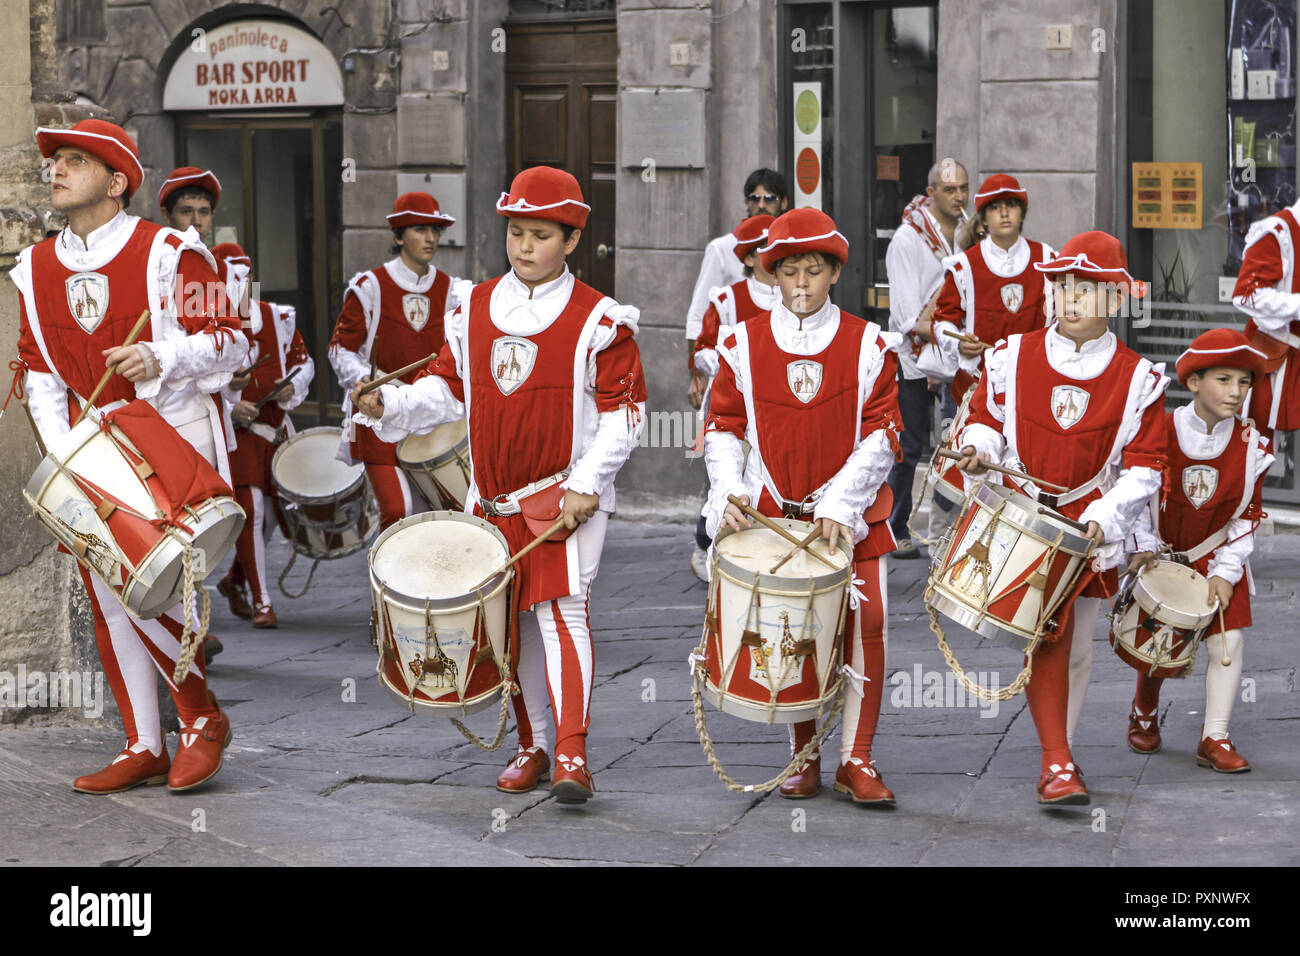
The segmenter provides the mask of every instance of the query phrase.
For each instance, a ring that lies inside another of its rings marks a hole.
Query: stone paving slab
[[[599,792],[585,808],[557,805],[544,787],[526,796],[498,793],[493,781],[514,745],[512,734],[498,753],[479,751],[444,720],[410,714],[378,684],[368,633],[369,596],[364,553],[319,566],[310,594],[301,600],[276,599],[279,629],[255,632],[214,601],[213,628],[227,647],[211,669],[211,684],[229,713],[236,733],[221,774],[207,787],[178,796],[156,786],[102,798],[74,793],[72,778],[100,766],[121,746],[121,729],[111,701],[99,721],[0,725],[0,808],[7,865],[581,865],[1063,865],[1078,866],[1295,864],[1300,861],[1300,694],[1296,694],[1300,535],[1261,536],[1256,559],[1256,626],[1247,632],[1244,676],[1254,683],[1233,712],[1233,738],[1256,767],[1249,775],[1217,775],[1194,764],[1203,705],[1203,661],[1189,680],[1166,682],[1160,713],[1166,748],[1150,757],[1131,753],[1123,739],[1134,674],[1108,647],[1102,622],[1093,638],[1093,677],[1074,744],[1094,797],[1087,808],[1040,808],[1033,799],[1039,749],[1023,696],[992,705],[956,693],[921,602],[926,561],[892,561],[889,570],[889,663],[875,754],[882,774],[900,798],[897,809],[860,807],[830,790],[839,731],[827,738],[822,794],[806,802],[726,791],[706,763],[696,732],[686,657],[698,640],[706,589],[690,574],[691,526],[614,521],[591,602],[597,645],[589,754]],[[750,784],[775,776],[788,755],[787,728],[740,720],[707,707],[707,721],[721,760],[734,777]],[[1022,664],[1018,649],[950,628],[949,639],[964,667],[1006,684]],[[496,732],[496,704],[466,721],[482,737]],[[277,538],[267,547],[275,574],[288,559],[287,546]],[[300,588],[307,569],[299,564],[288,584]]]

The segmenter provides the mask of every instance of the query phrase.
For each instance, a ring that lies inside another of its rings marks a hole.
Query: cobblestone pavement
[[[1094,672],[1074,751],[1093,791],[1091,807],[1045,810],[1034,803],[1039,751],[1023,696],[994,707],[935,690],[947,673],[920,600],[926,561],[893,561],[889,569],[889,683],[875,752],[882,775],[899,796],[896,810],[861,808],[830,792],[802,802],[726,792],[707,766],[694,728],[686,659],[699,635],[705,590],[689,571],[690,526],[617,521],[610,524],[604,563],[590,604],[598,649],[589,755],[599,793],[586,807],[559,806],[544,789],[516,797],[496,792],[493,782],[513,744],[493,755],[478,751],[443,720],[410,714],[379,687],[367,634],[369,597],[364,554],[322,565],[306,598],[276,600],[280,629],[255,632],[214,600],[213,628],[227,648],[211,669],[211,684],[230,714],[235,734],[224,769],[209,787],[177,796],[155,786],[98,799],[71,791],[74,776],[100,767],[122,744],[115,712],[72,726],[5,725],[0,731],[0,817],[5,823],[5,861],[11,864],[230,864],[722,865],[884,864],[907,865],[1243,865],[1300,863],[1296,822],[1300,806],[1300,696],[1295,691],[1300,535],[1261,536],[1256,562],[1255,626],[1246,633],[1245,686],[1233,717],[1233,739],[1255,767],[1250,774],[1223,776],[1195,766],[1194,754],[1203,706],[1204,654],[1193,679],[1167,682],[1160,711],[1166,747],[1151,757],[1129,752],[1124,740],[1134,673],[1111,653],[1101,624],[1094,639]],[[709,724],[731,774],[748,782],[771,778],[786,759],[785,730],[720,715],[710,708]],[[1016,651],[962,634],[951,636],[965,667],[1011,679],[1020,664]],[[287,545],[278,538],[269,548],[274,572],[287,561]],[[494,729],[494,709],[469,718],[480,735]],[[345,702],[347,680],[355,680],[355,702]],[[304,580],[300,563],[289,584]]]

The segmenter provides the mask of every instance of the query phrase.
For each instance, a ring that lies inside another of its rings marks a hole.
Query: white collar
[[[1211,429],[1195,411],[1193,401],[1174,410],[1175,427],[1180,447],[1184,454],[1191,458],[1202,460],[1217,458],[1226,448],[1235,429],[1236,417],[1221,420]]]
[[[129,221],[132,228],[137,217],[128,215],[124,210],[119,209],[116,215],[106,223],[91,232],[85,242],[71,230],[70,226],[63,229],[59,236],[59,242],[67,251],[75,253],[93,252],[103,248],[113,242],[126,228]]]
[[[411,292],[424,293],[430,289],[437,274],[437,269],[431,262],[427,271],[423,276],[418,276],[407,266],[400,255],[384,264],[386,269],[394,282],[407,291]]]
[[[778,300],[771,309],[773,335],[781,349],[794,354],[811,355],[820,353],[829,345],[839,327],[840,311],[828,298],[820,310],[802,320],[785,307],[784,303]]]
[[[531,289],[518,277],[512,268],[503,279],[503,283],[512,295],[536,301],[562,295],[567,302],[574,278],[565,264],[562,274],[555,279],[537,286]]]
[[[1117,341],[1113,332],[1108,329],[1102,336],[1085,342],[1079,345],[1072,339],[1065,336],[1058,331],[1059,323],[1054,322],[1048,329],[1047,337],[1048,343],[1052,348],[1081,355],[1097,354],[1113,350]]]
[[[770,310],[775,304],[781,301],[780,287],[776,284],[769,286],[752,277],[746,277],[747,290],[752,300],[756,305],[765,306]]]
[[[1009,249],[1003,249],[990,236],[986,236],[981,242],[981,250],[986,259],[999,259],[1006,260],[1013,259],[1023,253],[1027,255],[1028,251],[1028,244],[1022,234]]]

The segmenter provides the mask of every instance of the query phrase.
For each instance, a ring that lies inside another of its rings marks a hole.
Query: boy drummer
[[[120,126],[90,118],[69,129],[37,128],[36,139],[43,156],[52,158],[51,205],[67,216],[69,225],[57,235],[22,251],[11,274],[21,298],[19,357],[25,368],[32,415],[47,446],[66,434],[105,368],[117,364],[98,405],[139,398],[146,401],[230,482],[221,412],[211,396],[242,362],[248,349],[235,308],[229,308],[209,250],[188,236],[126,214],[126,206],[144,177],[136,145]],[[126,745],[105,769],[78,778],[72,786],[83,793],[107,794],[165,780],[173,792],[191,789],[218,773],[230,735],[230,722],[207,687],[203,666],[195,660],[182,684],[173,683],[184,614],[180,604],[157,620],[135,620],[103,582],[80,569],[91,604],[98,650],[125,727]],[[161,672],[176,702],[181,726],[176,761],[169,760],[157,710],[157,672]],[[137,345],[121,344],[143,309],[153,312]]]
[[[614,509],[614,476],[635,447],[643,419],[646,391],[635,336],[640,311],[618,304],[573,277],[564,260],[575,249],[590,212],[576,180],[564,170],[535,166],[520,173],[497,203],[497,213],[508,218],[507,251],[513,270],[474,288],[448,320],[447,343],[414,385],[387,385],[367,394],[351,393],[360,418],[384,441],[395,441],[468,414],[471,470],[470,510],[497,525],[514,553],[534,538],[520,513],[528,497],[563,486],[564,527],[577,530],[567,541],[543,543],[516,565],[518,607],[536,612],[520,618],[519,689],[514,705],[519,731],[519,750],[497,781],[498,789],[511,793],[531,791],[549,772],[546,709],[548,691],[557,726],[552,792],[560,802],[583,803],[595,793],[586,751],[594,655],[587,607],[590,587],[598,569],[608,515]]]
[[[1177,378],[1193,395],[1193,401],[1165,416],[1169,457],[1165,496],[1159,507],[1159,537],[1174,549],[1173,559],[1184,561],[1209,580],[1209,600],[1223,609],[1222,623],[1217,617],[1207,631],[1206,707],[1196,763],[1224,773],[1249,772],[1250,766],[1228,737],[1228,725],[1242,672],[1243,629],[1251,624],[1248,561],[1262,514],[1261,499],[1264,478],[1274,459],[1266,440],[1240,413],[1253,384],[1262,378],[1266,356],[1235,330],[1220,328],[1200,334],[1176,362]],[[1160,751],[1162,744],[1157,715],[1162,679],[1139,672],[1127,737],[1131,749],[1144,755]],[[1133,570],[1145,564],[1160,547],[1151,530],[1149,511],[1138,527]]]
[[[848,243],[827,214],[805,207],[783,214],[769,228],[767,245],[758,251],[762,267],[778,279],[782,302],[732,329],[718,348],[719,370],[712,386],[704,447],[711,489],[706,510],[708,530],[714,537],[723,524],[737,530],[750,526],[750,519],[727,500],[732,495],[769,517],[796,517],[816,522],[833,550],[839,541],[854,549],[853,577],[862,581],[861,599],[846,628],[848,675],[844,695],[841,753],[834,788],[862,804],[894,804],[894,796],[879,777],[871,753],[884,684],[886,601],[884,556],[895,547],[887,522],[893,498],[886,480],[898,452],[897,358],[892,350],[902,337],[844,312],[828,300],[848,255]],[[815,796],[820,787],[820,755],[816,753],[780,786],[781,796],[797,799]],[[815,735],[815,720],[792,724],[792,753],[798,753]],[[752,445],[747,462],[742,451],[742,439]]]
[[[184,166],[173,170],[163,184],[158,195],[158,204],[167,225],[181,232],[193,227],[205,244],[210,244],[213,218],[221,195],[221,184],[212,170],[204,170],[191,166]]]
[[[1031,484],[1018,489],[1081,524],[1098,547],[1079,597],[1057,609],[1058,629],[1036,650],[1026,695],[1042,748],[1041,775],[1037,786],[1039,803],[1087,804],[1089,794],[1069,749],[1090,673],[1093,629],[1101,600],[1116,590],[1115,568],[1120,562],[1125,537],[1152,494],[1159,490],[1166,457],[1161,397],[1169,382],[1162,370],[1123,345],[1108,328],[1108,318],[1119,313],[1127,295],[1140,295],[1143,287],[1129,274],[1123,248],[1115,237],[1095,231],[1072,237],[1055,260],[1034,268],[1053,277],[1055,323],[1045,330],[1013,335],[986,355],[986,368],[971,402],[969,423],[962,432],[962,470],[979,475],[987,462],[1001,463],[1072,490],[1050,497]]]
[[[247,314],[247,334],[250,340],[247,370],[235,376],[224,395],[239,441],[230,456],[234,494],[247,517],[236,544],[236,558],[217,588],[230,602],[232,613],[250,618],[253,628],[273,628],[278,625],[267,584],[263,527],[268,507],[274,495],[270,464],[279,443],[293,433],[293,424],[287,413],[305,400],[314,374],[314,365],[295,323],[295,308],[251,299],[252,261],[236,243],[222,243],[212,249],[227,285],[230,301],[241,302],[241,311]],[[243,592],[245,579],[251,587],[253,603],[249,606]],[[275,387],[292,373],[293,379]]]
[[[386,221],[394,236],[393,259],[373,270],[355,275],[350,281],[329,347],[328,356],[345,394],[375,369],[378,374],[395,371],[440,350],[445,341],[443,314],[457,304],[453,287],[461,282],[431,265],[444,229],[456,220],[440,210],[437,200],[426,192],[411,192],[398,197]],[[344,442],[339,456],[343,461],[363,461],[380,509],[381,529],[414,512],[410,483],[398,463],[395,445],[380,439],[370,427],[350,420],[351,405],[344,399]],[[412,371],[402,377],[402,382],[413,382],[418,372]]]

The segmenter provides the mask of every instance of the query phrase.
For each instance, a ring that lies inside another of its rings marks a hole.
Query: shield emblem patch
[[[518,388],[528,377],[533,369],[537,352],[537,345],[529,339],[512,336],[504,336],[493,341],[491,357],[493,379],[502,393],[508,395]]]
[[[1024,301],[1024,287],[1019,283],[1009,283],[1001,286],[1001,298],[1004,305],[1007,310],[1014,313],[1019,310]]]
[[[107,277],[97,272],[73,274],[65,282],[68,305],[72,316],[85,331],[93,332],[107,313],[109,297],[109,287]]]
[[[413,329],[418,332],[424,328],[429,318],[429,299],[424,294],[412,293],[404,295],[402,302],[405,317]]]
[[[1186,468],[1183,472],[1182,481],[1184,493],[1190,502],[1198,509],[1212,498],[1217,488],[1219,473],[1215,467],[1207,465],[1196,465]]]
[[[787,379],[790,388],[795,397],[805,404],[811,401],[819,391],[823,376],[823,367],[821,363],[808,360],[793,361],[787,365]]]
[[[1080,421],[1086,410],[1090,397],[1089,393],[1084,389],[1074,386],[1063,385],[1054,388],[1051,397],[1051,408],[1054,418],[1062,428],[1067,429]]]

